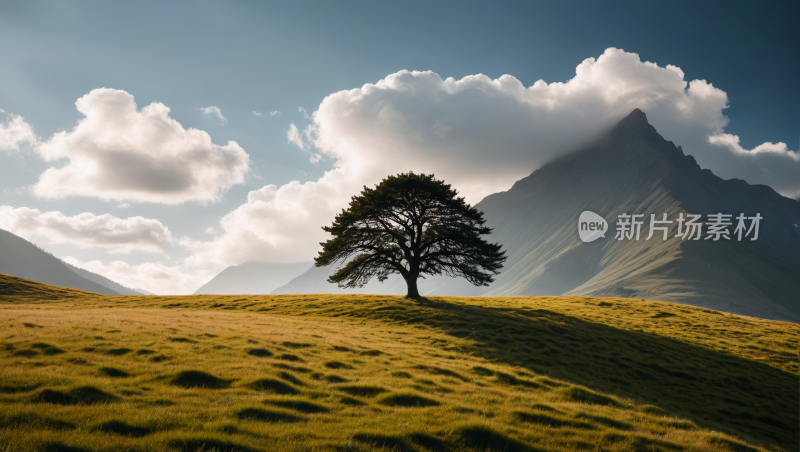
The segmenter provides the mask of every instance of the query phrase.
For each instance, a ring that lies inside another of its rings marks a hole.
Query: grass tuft
[[[482,452],[533,452],[536,450],[484,424],[463,425],[455,430],[455,438],[457,443],[462,447],[466,447],[479,450]]]
[[[128,377],[129,373],[120,369],[115,368],[111,367],[102,367],[98,369],[99,373],[104,376],[116,378],[124,377]]]
[[[167,442],[170,446],[177,449],[182,452],[258,452],[259,450],[228,440],[210,437],[195,437],[193,438],[187,438],[173,439]]]
[[[131,425],[124,421],[116,420],[108,420],[93,427],[92,430],[124,436],[141,437],[152,433],[152,429],[147,427]]]
[[[236,417],[241,420],[254,420],[262,422],[273,422],[271,423],[284,422],[286,423],[303,421],[305,419],[296,415],[279,411],[260,409],[262,408],[244,408],[236,412]]]
[[[246,385],[252,389],[280,394],[292,395],[301,393],[300,391],[294,387],[280,380],[268,378],[261,378]]]
[[[254,348],[248,350],[246,354],[257,357],[267,357],[274,356],[272,352],[266,349],[262,348]]]
[[[471,369],[471,372],[481,376],[492,376],[496,373],[495,372],[485,367],[480,366],[476,366]]]
[[[582,387],[572,386],[571,386],[557,390],[557,393],[564,399],[569,401],[608,406],[621,406],[622,404],[613,398],[599,394],[595,392]]]
[[[304,384],[301,380],[292,374],[288,372],[284,371],[280,372],[278,372],[277,376],[282,379],[292,383],[298,386],[303,386]]]
[[[398,435],[394,435],[370,433],[355,433],[350,439],[355,442],[361,443],[369,446],[375,448],[387,449],[392,451],[405,452],[416,452],[417,450],[408,439]]]
[[[353,366],[351,366],[345,363],[338,361],[328,361],[323,364],[326,368],[333,369],[353,369]]]
[[[326,413],[330,412],[330,409],[322,405],[304,400],[290,399],[285,399],[269,400],[263,400],[263,403],[306,413]]]
[[[378,403],[388,406],[409,407],[422,407],[439,406],[441,403],[437,401],[412,392],[402,392],[398,393],[393,393],[381,395],[376,399]]]
[[[35,403],[45,403],[61,405],[98,404],[106,403],[114,401],[119,398],[92,386],[82,386],[66,392],[50,389],[43,389],[30,400]]]
[[[39,428],[43,429],[62,430],[76,429],[76,425],[70,422],[50,417],[46,417],[36,413],[30,412],[7,414],[0,414],[0,429],[5,429],[25,427],[34,429]]]
[[[343,392],[353,396],[372,397],[376,396],[389,391],[385,388],[377,385],[348,385],[346,386],[337,386],[336,389]]]
[[[196,370],[186,370],[178,373],[170,382],[172,385],[187,388],[200,388],[219,389],[229,387],[231,380],[222,379],[205,372]]]
[[[277,355],[276,358],[281,360],[293,362],[304,362],[304,360],[297,355],[293,354],[285,353],[284,353]]]
[[[518,378],[515,376],[507,373],[501,372],[495,372],[495,379],[498,383],[506,385],[517,386],[521,386],[529,388],[538,388],[541,386],[536,383],[532,381],[527,380]]]

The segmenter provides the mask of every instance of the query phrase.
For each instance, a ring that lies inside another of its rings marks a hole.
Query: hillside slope
[[[576,294],[656,299],[685,303],[759,317],[800,321],[800,235],[792,225],[800,222],[800,203],[781,196],[767,186],[751,186],[740,180],[725,181],[698,167],[692,157],[662,138],[647,122],[643,112],[636,110],[625,119],[603,140],[583,151],[550,163],[517,183],[507,192],[489,196],[478,205],[495,229],[492,239],[501,241],[510,252],[504,272],[485,295]],[[702,214],[704,221],[710,213],[746,214],[750,216],[760,213],[763,218],[758,241],[706,241],[697,241],[676,239],[677,223],[669,225],[669,240],[645,240],[649,224],[643,226],[641,240],[615,240],[616,218],[621,213],[636,213],[661,215],[665,213],[674,221],[680,213]],[[577,236],[577,217],[585,209],[601,214],[610,223],[606,238],[586,245]]]
[[[278,287],[286,284],[291,280],[305,272],[312,266],[311,262],[288,264],[276,264],[251,261],[237,266],[231,266],[222,271],[207,283],[193,293],[198,294],[268,294]]]
[[[107,295],[120,295],[116,291],[95,282],[87,280],[66,266],[62,261],[43,251],[29,242],[5,230],[0,230],[0,273],[11,275],[55,286],[72,288]]]
[[[747,318],[673,303],[592,297],[433,298],[423,304],[394,296],[361,295],[108,297],[97,295],[44,300],[59,289],[24,280],[24,289],[5,289],[18,295],[0,295],[0,323],[14,331],[0,343],[0,443],[15,451],[78,450],[185,451],[206,450],[366,451],[379,450],[477,452],[606,450],[610,452],[641,451],[781,452],[798,450],[797,350],[800,324]]]
[[[97,283],[114,291],[121,295],[146,295],[145,293],[123,286],[120,284],[103,276],[75,266],[62,261],[65,266],[80,276],[90,281]]]

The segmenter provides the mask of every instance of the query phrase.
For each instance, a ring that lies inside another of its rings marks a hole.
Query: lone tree
[[[337,215],[332,225],[322,228],[334,237],[322,244],[323,248],[314,263],[318,267],[352,259],[327,280],[347,288],[362,287],[375,275],[383,283],[391,273],[399,273],[405,279],[408,289],[407,298],[420,299],[416,281],[421,275],[446,275],[454,277],[463,277],[476,286],[488,286],[499,272],[506,257],[499,244],[488,243],[480,237],[490,233],[491,229],[484,226],[483,214],[469,205],[448,185],[430,175],[409,173],[388,177],[373,189],[365,187],[360,195],[352,197],[349,208]]]

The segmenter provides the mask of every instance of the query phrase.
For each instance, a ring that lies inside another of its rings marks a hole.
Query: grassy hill
[[[398,297],[369,295],[155,296],[106,296],[71,291],[58,298],[58,289],[0,274],[0,451],[272,451],[427,451],[793,451],[798,449],[798,324],[761,320],[677,304],[620,298],[560,297],[435,297],[421,304]]]

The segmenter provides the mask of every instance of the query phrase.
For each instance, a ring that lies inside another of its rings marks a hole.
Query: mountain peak
[[[637,125],[649,125],[646,115],[643,111],[638,108],[636,108],[627,116],[619,122],[618,127],[621,127]]]

